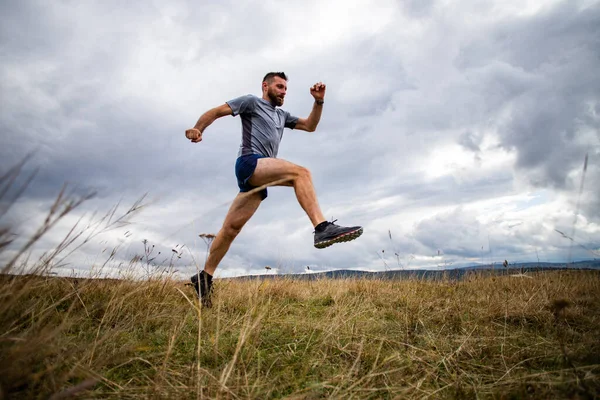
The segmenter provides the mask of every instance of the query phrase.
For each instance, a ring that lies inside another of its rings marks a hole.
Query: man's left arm
[[[313,97],[315,101],[312,108],[311,112],[307,118],[299,118],[294,128],[310,132],[314,132],[319,122],[321,117],[326,89],[326,85],[320,82],[311,87],[310,92]]]

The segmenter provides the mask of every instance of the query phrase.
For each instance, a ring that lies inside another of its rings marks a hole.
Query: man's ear
[[[267,90],[268,87],[268,83],[265,81],[263,81],[262,84],[262,88],[263,92]]]

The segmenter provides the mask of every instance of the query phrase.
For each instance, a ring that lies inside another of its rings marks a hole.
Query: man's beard
[[[267,94],[271,103],[276,105],[279,106],[283,105],[284,101],[284,99],[277,96],[274,92],[270,91],[268,91],[268,94]]]

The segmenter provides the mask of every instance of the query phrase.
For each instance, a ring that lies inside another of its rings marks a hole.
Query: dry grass
[[[0,292],[0,382],[4,398],[37,398],[79,396],[83,398],[290,398],[298,399],[333,398],[592,398],[600,395],[600,273],[571,271],[539,274],[530,279],[479,277],[459,282],[348,280],[292,281],[285,279],[262,281],[220,280],[215,284],[214,308],[197,311],[192,289],[168,278],[144,282],[3,276]]]

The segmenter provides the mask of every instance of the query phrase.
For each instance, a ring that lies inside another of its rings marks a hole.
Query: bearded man
[[[191,280],[204,305],[211,306],[212,277],[218,265],[245,224],[251,218],[267,195],[267,186],[290,186],[294,188],[297,200],[309,218],[314,228],[314,247],[325,248],[335,243],[354,240],[362,234],[363,228],[359,226],[345,227],[326,221],[319,206],[309,170],[303,167],[277,157],[279,145],[283,135],[284,128],[314,132],[321,118],[327,86],[320,81],[310,88],[310,93],[315,100],[308,118],[298,118],[281,109],[287,92],[287,75],[282,72],[270,72],[262,80],[262,98],[251,95],[242,96],[227,102],[204,113],[193,128],[186,130],[185,135],[193,144],[201,141],[204,130],[217,119],[229,115],[240,115],[242,122],[242,138],[235,166],[235,171],[240,192],[234,200],[228,211],[222,227],[212,243],[204,270],[193,276]]]

